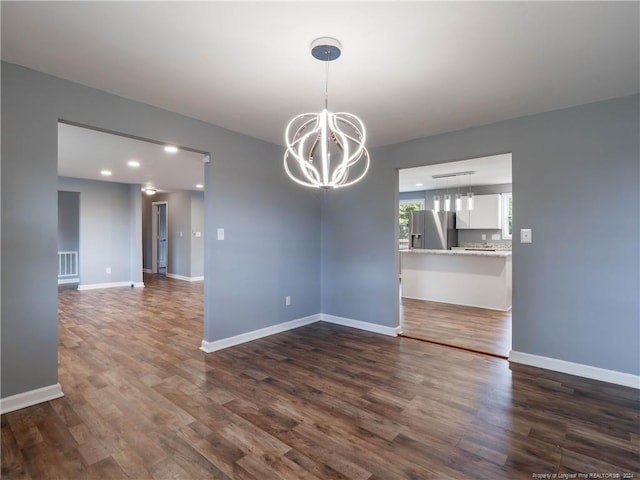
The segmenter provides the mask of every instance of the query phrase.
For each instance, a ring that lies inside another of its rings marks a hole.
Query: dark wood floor
[[[220,479],[531,479],[535,473],[633,473],[638,479],[639,406],[638,391],[519,365],[510,370],[508,361],[412,340],[388,337],[321,322],[207,355],[197,349],[202,337],[202,284],[147,278],[150,288],[60,292],[60,379],[65,397],[2,416],[2,478],[63,479],[159,478]]]
[[[400,322],[403,334],[412,337],[492,354],[507,358],[511,349],[511,311],[504,312],[479,308],[405,298],[401,298]]]

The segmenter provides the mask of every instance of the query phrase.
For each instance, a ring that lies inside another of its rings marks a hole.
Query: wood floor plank
[[[66,290],[59,291],[59,377],[65,397],[2,415],[1,475],[3,479],[158,479],[171,478],[237,480],[292,479],[394,480],[419,479],[530,479],[534,473],[603,473],[640,475],[640,398],[637,390],[515,364],[497,358],[407,339],[389,337],[320,322],[206,355],[198,348],[202,339],[203,284],[145,275],[146,289]],[[486,328],[486,312],[476,309],[462,311],[440,306],[440,334],[446,324],[465,318]],[[481,341],[459,328],[459,339]]]
[[[402,333],[407,336],[439,343],[502,356],[507,358],[511,349],[511,310],[506,312],[465,306],[413,299],[401,297],[400,318]]]

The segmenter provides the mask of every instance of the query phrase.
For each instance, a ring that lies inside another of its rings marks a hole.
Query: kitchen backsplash
[[[458,242],[458,246],[468,248],[485,248],[499,250],[512,250],[512,241],[495,241],[473,242],[468,242],[462,241]]]

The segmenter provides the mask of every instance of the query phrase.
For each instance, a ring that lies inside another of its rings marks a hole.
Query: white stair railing
[[[77,279],[78,275],[78,251],[69,251],[67,252],[58,252],[58,256],[59,266],[58,275],[59,283],[63,283],[59,281],[61,280]]]

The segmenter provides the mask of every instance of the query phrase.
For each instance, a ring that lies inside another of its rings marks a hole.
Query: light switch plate
[[[224,228],[217,228],[217,240],[224,240]]]
[[[521,229],[520,233],[521,235],[520,242],[523,243],[532,243],[532,230],[530,229]]]

